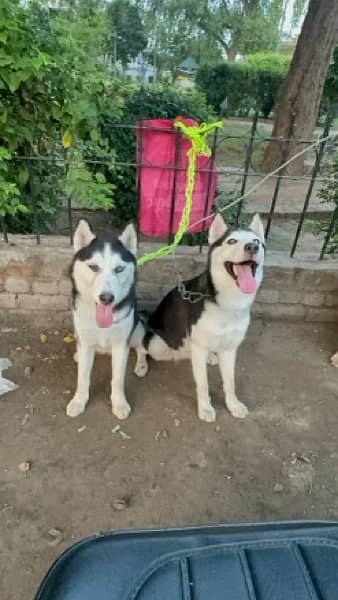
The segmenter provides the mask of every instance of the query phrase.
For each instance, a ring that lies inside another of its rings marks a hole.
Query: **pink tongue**
[[[237,264],[233,266],[236,277],[237,275],[237,282],[242,292],[247,294],[254,293],[257,289],[257,283],[252,273],[252,269],[250,265],[242,264]]]
[[[107,328],[111,326],[113,322],[113,317],[112,306],[108,305],[96,304],[96,320],[98,327],[103,328]]]

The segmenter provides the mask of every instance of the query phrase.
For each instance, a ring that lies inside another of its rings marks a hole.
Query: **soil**
[[[91,400],[84,415],[74,420],[65,416],[65,407],[74,389],[76,370],[72,357],[74,345],[63,340],[68,331],[42,331],[48,338],[41,342],[40,332],[17,322],[1,324],[0,356],[11,358],[14,366],[3,374],[20,386],[1,397],[0,444],[0,573],[2,600],[26,600],[31,598],[52,561],[74,541],[100,530],[287,519],[334,519],[338,517],[337,431],[338,427],[338,371],[329,365],[329,356],[338,348],[337,338],[333,324],[254,322],[239,354],[237,376],[239,397],[246,402],[251,412],[246,421],[236,420],[225,410],[217,367],[210,367],[211,390],[217,412],[217,422],[211,425],[197,420],[194,388],[189,364],[152,364],[150,374],[142,381],[132,375],[132,356],[127,382],[127,394],[133,410],[128,421],[118,423],[111,415],[109,405],[109,357],[98,357],[94,370]]]

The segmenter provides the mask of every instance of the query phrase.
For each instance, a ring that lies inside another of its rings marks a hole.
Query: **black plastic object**
[[[314,522],[228,526],[214,526],[171,530],[116,533],[112,532],[98,535],[76,544],[68,550],[55,562],[39,588],[35,600],[338,600],[338,523]]]

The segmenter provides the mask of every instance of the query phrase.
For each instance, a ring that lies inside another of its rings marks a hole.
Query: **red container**
[[[192,143],[173,127],[176,120],[182,121],[189,126],[199,125],[195,120],[179,117],[175,119],[156,119],[139,121],[137,129],[137,161],[139,166],[138,178],[140,202],[139,213],[139,231],[145,235],[152,237],[167,236],[177,232],[178,227],[186,200],[185,193],[187,183],[188,153]],[[216,163],[213,159],[202,155],[197,157],[196,166],[196,175],[190,224],[198,221],[204,217],[211,215],[214,203],[217,181]],[[211,222],[211,218],[190,228],[188,233],[199,232],[208,228]]]

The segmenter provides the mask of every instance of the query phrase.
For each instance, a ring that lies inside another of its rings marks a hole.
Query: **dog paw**
[[[134,372],[134,373],[137,377],[141,378],[145,377],[148,372],[148,364],[146,360],[143,362],[138,362],[135,367]]]
[[[336,353],[332,355],[330,359],[331,365],[337,368],[338,368],[338,352],[336,352]]]
[[[214,408],[210,405],[198,409],[198,416],[200,420],[210,423],[215,422],[216,418],[216,412]]]
[[[116,402],[112,404],[112,413],[120,420],[122,420],[127,419],[131,411],[131,408],[127,401],[123,401],[125,402],[116,403]]]
[[[242,402],[238,401],[232,403],[227,405],[228,409],[232,416],[236,418],[243,419],[249,414],[249,410],[247,408]]]
[[[68,417],[74,418],[78,416],[84,412],[86,406],[86,402],[79,401],[75,396],[68,404],[66,409],[66,413]]]
[[[218,357],[216,353],[212,352],[211,352],[208,357],[208,365],[214,366],[218,365]]]

